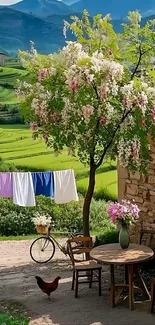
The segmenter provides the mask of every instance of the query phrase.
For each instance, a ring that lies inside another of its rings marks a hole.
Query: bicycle
[[[51,235],[51,232],[52,226],[48,227],[48,231],[47,234],[43,234],[38,238],[34,240],[30,247],[30,255],[33,261],[37,263],[41,264],[49,262],[55,255],[56,245],[60,250],[65,256],[69,255],[70,256],[68,244],[67,240],[65,244],[63,247],[53,235]],[[71,233],[69,238],[68,239],[75,237],[84,235],[81,233]],[[38,254],[38,257],[35,256]],[[55,226],[53,225],[52,225],[53,227]],[[81,247],[80,243],[79,244]]]

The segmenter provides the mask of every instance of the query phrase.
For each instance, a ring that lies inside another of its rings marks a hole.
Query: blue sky
[[[7,5],[19,2],[21,0],[0,0],[0,5]]]

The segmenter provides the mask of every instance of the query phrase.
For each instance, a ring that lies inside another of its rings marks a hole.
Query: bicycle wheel
[[[30,248],[30,255],[34,262],[35,261],[37,263],[46,263],[50,261],[53,257],[55,253],[55,245],[53,241],[49,238],[44,236],[37,238],[32,244]]]

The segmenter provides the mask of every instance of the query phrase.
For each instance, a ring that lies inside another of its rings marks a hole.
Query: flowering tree
[[[76,35],[77,41],[67,42],[66,46],[56,54],[45,56],[38,55],[32,44],[31,52],[19,52],[23,64],[31,73],[32,79],[30,83],[20,82],[17,92],[22,101],[22,110],[26,118],[30,123],[35,136],[42,135],[47,145],[52,147],[57,154],[67,147],[69,154],[78,156],[81,162],[87,162],[90,168],[88,189],[84,200],[83,213],[84,234],[89,235],[89,215],[90,205],[94,190],[96,170],[100,167],[104,159],[118,159],[120,165],[142,171],[146,169],[149,158],[150,150],[148,134],[153,137],[155,133],[155,80],[150,68],[155,49],[155,42],[154,21],[148,21],[144,27],[140,28],[140,14],[136,12],[129,12],[129,23],[124,25],[122,34],[115,34],[108,15],[104,18],[100,15],[95,16],[90,22],[88,12],[84,11],[82,19],[72,16],[73,22],[69,24],[65,22],[64,33],[69,29]]]

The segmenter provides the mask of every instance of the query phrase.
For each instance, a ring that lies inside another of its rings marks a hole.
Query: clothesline
[[[36,172],[0,172],[0,197],[4,197],[13,198],[13,203],[22,206],[35,206],[36,204],[35,200],[35,196],[40,195],[45,195],[43,196],[54,198],[55,202],[61,204],[68,203],[72,201],[78,201],[77,189],[76,186],[75,177],[73,169],[58,171]]]

